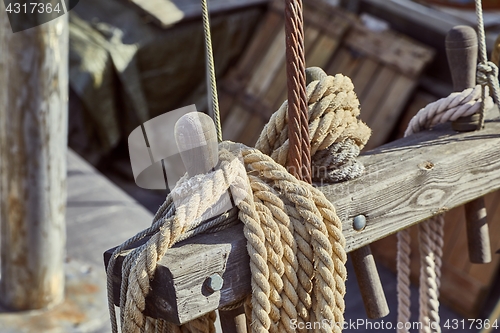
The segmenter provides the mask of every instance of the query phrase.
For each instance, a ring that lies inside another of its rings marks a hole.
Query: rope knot
[[[498,75],[498,67],[493,62],[489,61],[477,64],[477,83],[484,86],[486,85],[490,86],[493,82],[493,81],[497,79]]]

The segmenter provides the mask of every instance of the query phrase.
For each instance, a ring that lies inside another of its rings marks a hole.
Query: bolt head
[[[220,291],[222,289],[223,283],[223,278],[217,273],[215,273],[207,278],[205,282],[205,284],[207,288],[210,292]]]
[[[355,217],[354,218],[353,223],[353,227],[356,231],[360,231],[364,229],[366,226],[366,217],[363,215],[359,215]]]

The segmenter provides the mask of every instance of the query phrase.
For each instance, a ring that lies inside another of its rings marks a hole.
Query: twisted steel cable
[[[307,102],[306,87],[305,60],[303,23],[302,8],[302,0],[285,0],[285,23],[286,45],[286,63],[287,77],[288,99],[288,126],[290,145],[288,163],[289,172],[297,178],[306,182],[311,183],[311,165]]]

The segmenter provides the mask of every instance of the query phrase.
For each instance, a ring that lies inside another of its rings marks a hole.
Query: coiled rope
[[[151,237],[145,244],[127,254],[122,266],[121,311],[120,321],[122,333],[153,332],[214,332],[214,314],[210,313],[180,327],[144,316],[145,300],[158,261],[170,247],[189,234],[194,235],[202,226],[199,221],[203,213],[229,189],[239,210],[238,218],[244,223],[244,233],[248,243],[253,292],[248,312],[252,332],[295,332],[289,321],[296,318],[301,322],[343,323],[346,270],[345,240],[340,222],[331,203],[314,187],[293,177],[279,162],[286,158],[289,141],[286,135],[288,123],[285,102],[266,126],[255,149],[229,142],[222,142],[219,147],[220,164],[216,171],[188,179],[184,177],[173,190],[155,216],[152,227],[135,236],[117,248],[108,266],[108,296],[113,333],[118,332],[112,297],[112,271],[117,257],[133,242],[146,237]],[[307,89],[309,124],[312,151],[325,157],[349,145],[347,140],[361,149],[369,138],[370,129],[358,119],[359,105],[350,79],[341,75],[312,82]],[[320,332],[341,332],[341,326],[321,325]],[[173,207],[173,196],[180,203]],[[244,161],[243,166],[238,159],[240,155]],[[345,157],[344,162],[350,165],[349,159]],[[218,227],[213,222],[211,228]]]

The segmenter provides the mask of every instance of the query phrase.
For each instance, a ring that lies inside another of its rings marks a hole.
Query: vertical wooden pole
[[[476,72],[478,49],[478,44],[476,32],[473,28],[466,26],[457,26],[450,30],[446,37],[446,50],[454,87],[454,91],[461,91],[467,88],[474,87],[476,83]],[[487,222],[487,214],[483,197],[471,201],[464,206],[466,213],[467,232],[469,256],[471,263],[489,263],[491,260],[491,253],[489,235],[489,230]],[[479,113],[468,117],[463,117],[458,119],[452,123],[453,129],[462,132],[478,130],[479,124]]]
[[[39,309],[58,303],[64,297],[64,272],[66,179],[68,72],[68,16],[64,15],[40,26],[16,33],[12,33],[2,0],[0,4],[0,110],[0,211],[1,259],[0,302],[8,308],[15,310]]]

